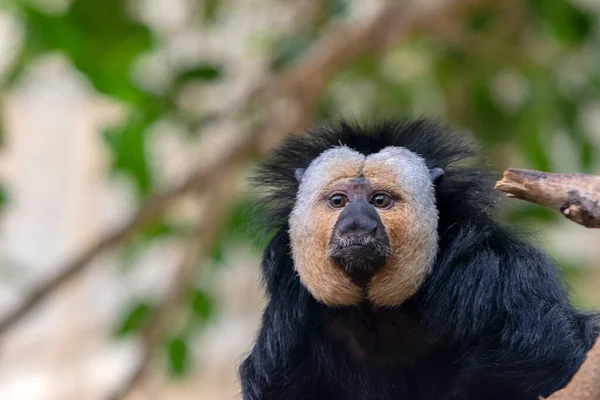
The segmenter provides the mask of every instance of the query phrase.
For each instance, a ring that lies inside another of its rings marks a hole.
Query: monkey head
[[[392,307],[400,304],[417,291],[431,270],[437,251],[437,235],[438,213],[435,202],[434,182],[443,172],[440,168],[429,169],[422,157],[402,147],[388,147],[375,154],[365,155],[346,146],[338,146],[325,151],[312,161],[306,169],[298,169],[295,174],[299,184],[296,200],[289,218],[289,231],[294,265],[303,284],[316,299],[329,306],[351,306],[366,300],[377,306]]]

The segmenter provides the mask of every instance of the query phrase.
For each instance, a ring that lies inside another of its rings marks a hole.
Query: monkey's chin
[[[382,248],[371,245],[351,245],[337,248],[329,253],[332,259],[337,266],[343,269],[344,273],[348,275],[354,283],[362,287],[366,286],[373,275],[381,266],[385,264],[388,255]]]

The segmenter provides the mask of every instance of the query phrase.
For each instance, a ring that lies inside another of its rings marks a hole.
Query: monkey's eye
[[[340,194],[335,194],[329,198],[328,201],[329,206],[337,209],[345,207],[348,202],[348,198],[344,195]]]
[[[393,202],[392,198],[387,194],[385,193],[375,193],[371,199],[371,203],[377,208],[385,209],[390,208]]]

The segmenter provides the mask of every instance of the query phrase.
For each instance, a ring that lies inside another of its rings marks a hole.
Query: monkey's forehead
[[[300,186],[300,191],[314,193],[322,187],[336,180],[363,177],[370,179],[391,181],[406,189],[412,188],[418,190],[419,185],[426,185],[421,188],[425,188],[429,182],[429,172],[424,159],[415,153],[403,147],[387,147],[377,153],[365,155],[346,146],[338,146],[325,151],[312,161],[306,170]]]

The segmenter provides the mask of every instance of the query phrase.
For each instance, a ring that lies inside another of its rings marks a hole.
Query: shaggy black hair
[[[454,132],[440,124],[423,119],[415,121],[385,123],[366,128],[343,122],[290,138],[262,164],[254,181],[265,194],[265,203],[269,210],[269,225],[277,232],[264,253],[262,268],[268,300],[254,348],[239,369],[244,399],[345,399],[352,400],[375,399],[537,399],[563,387],[581,364],[598,333],[597,316],[577,311],[570,303],[559,272],[546,255],[527,244],[496,222],[490,215],[496,200],[491,174],[477,164],[478,150],[467,135]],[[298,184],[293,174],[297,168],[304,168],[323,151],[341,143],[366,155],[377,152],[388,146],[402,146],[422,156],[430,168],[440,167],[446,171],[436,187],[436,196],[439,213],[439,249],[433,271],[419,292],[400,306],[385,311],[366,304],[354,307],[329,308],[316,301],[302,284],[294,270],[286,221],[294,204]]]

